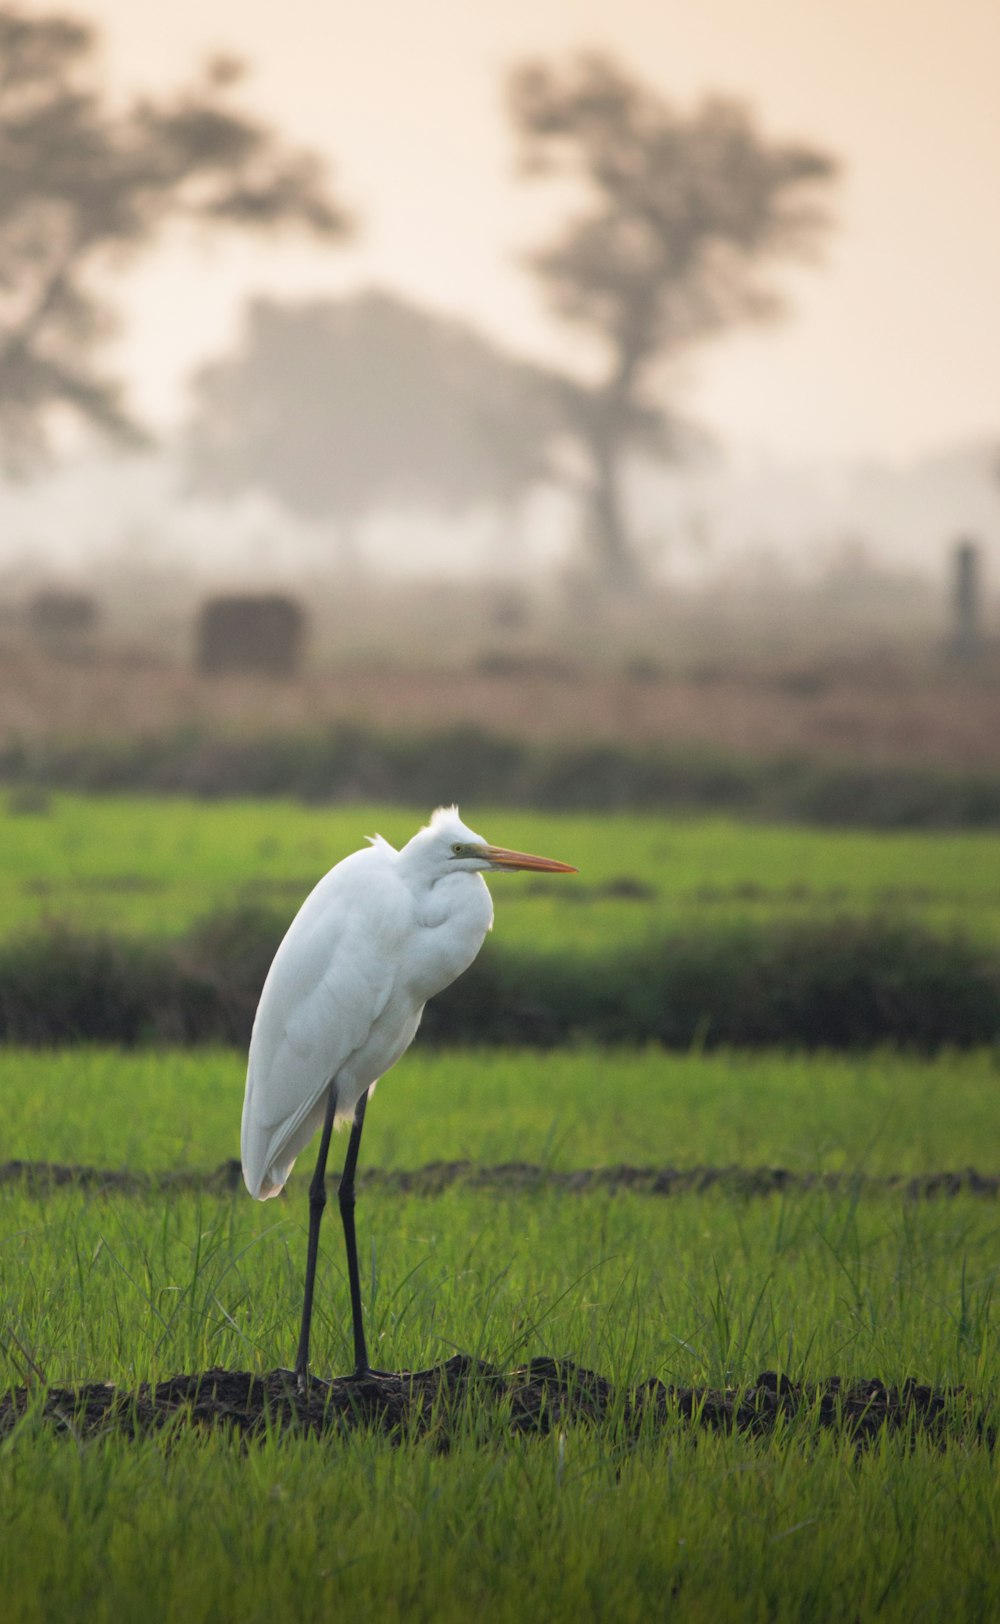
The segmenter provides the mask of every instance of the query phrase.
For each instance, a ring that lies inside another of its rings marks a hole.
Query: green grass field
[[[847,1443],[792,1434],[764,1445],[682,1432],[638,1444],[577,1429],[542,1439],[514,1439],[499,1448],[470,1441],[444,1455],[426,1446],[396,1448],[362,1434],[332,1447],[277,1439],[245,1451],[221,1438],[184,1437],[170,1445],[113,1440],[82,1447],[24,1433],[0,1457],[5,1523],[0,1559],[5,1617],[15,1624],[73,1618],[120,1624],[153,1619],[169,1624],[380,1619],[460,1624],[472,1617],[508,1624],[533,1621],[774,1620],[784,1624],[829,1624],[829,1620],[993,1621],[1000,1599],[996,1558],[1000,1481],[986,1451],[895,1439],[857,1457]]]
[[[738,1318],[764,1289],[767,1308],[729,1377],[741,1380],[770,1365],[820,1376],[850,1355],[857,1368],[892,1376],[900,1315],[906,1319],[906,1372],[944,1381],[970,1377],[960,1338],[951,1347],[926,1305],[947,1302],[954,1287],[989,1288],[988,1248],[998,1235],[995,1206],[972,1199],[905,1206],[835,1194],[735,1202],[719,1197],[566,1196],[551,1190],[507,1199],[458,1189],[431,1199],[373,1193],[362,1202],[390,1343],[379,1358],[411,1366],[473,1341],[475,1352],[501,1357],[518,1316],[510,1302],[533,1302],[526,1323],[545,1325],[544,1347],[620,1370],[626,1345],[635,1375],[669,1372],[674,1380],[723,1380],[729,1356],[688,1319],[729,1280]],[[717,1055],[709,1058],[623,1053],[460,1053],[429,1061],[416,1052],[383,1082],[372,1103],[362,1165],[398,1167],[463,1156],[481,1165],[522,1159],[571,1168],[627,1160],[658,1164],[778,1163],[794,1170],[929,1171],[981,1159],[989,1131],[996,1062],[985,1054],[922,1063],[875,1055],[863,1063]],[[241,1359],[261,1368],[279,1362],[294,1324],[312,1157],[304,1156],[283,1200],[255,1205],[247,1196],[96,1196],[79,1190],[36,1199],[16,1184],[4,1187],[7,1282],[19,1275],[33,1306],[20,1335],[50,1379],[162,1377],[173,1370]],[[236,1151],[242,1080],[239,1058],[227,1053],[132,1056],[84,1051],[8,1055],[1,1141],[21,1159],[61,1159],[137,1169],[209,1168]],[[330,1333],[341,1335],[342,1288],[324,1294]],[[453,1328],[437,1346],[431,1326],[453,1295]],[[624,1292],[633,1306],[619,1321],[604,1310]],[[840,1300],[852,1268],[857,1302]],[[483,1318],[484,1283],[498,1294]],[[341,1261],[335,1244],[327,1258],[334,1277]]]
[[[868,833],[738,824],[721,818],[683,820],[631,815],[555,815],[469,808],[462,810],[472,825],[498,843],[542,852],[578,865],[580,877],[543,881],[524,875],[494,879],[498,938],[555,947],[567,939],[597,948],[685,923],[879,913],[916,918],[944,931],[958,927],[989,942],[1000,942],[1000,841],[995,834]],[[10,798],[0,816],[0,930],[7,934],[45,918],[148,934],[177,934],[208,913],[251,900],[293,913],[321,874],[375,830],[397,845],[406,841],[430,811],[364,807],[317,809],[277,801],[201,802],[179,799],[55,795],[41,812],[11,810],[22,803]]]
[[[625,1386],[651,1376],[679,1384],[741,1385],[768,1368],[801,1380],[866,1377],[964,1387],[941,1440],[886,1434],[864,1450],[805,1415],[761,1438],[698,1431],[678,1417],[659,1432],[572,1423],[543,1436],[517,1436],[473,1405],[446,1453],[430,1437],[393,1444],[370,1432],[320,1440],[274,1433],[250,1445],[221,1432],[142,1439],[57,1436],[32,1411],[0,1445],[0,1616],[11,1624],[328,1620],[636,1620],[992,1620],[1000,1615],[1000,1474],[975,1420],[1000,1421],[997,1337],[1000,1223],[996,1201],[972,1195],[917,1201],[845,1182],[749,1198],[722,1189],[664,1197],[608,1190],[450,1188],[435,1197],[361,1185],[357,1217],[372,1359],[393,1370],[438,1361],[459,1349],[506,1367],[536,1355],[571,1356]],[[557,1172],[606,1165],[779,1165],[797,1173],[918,1174],[950,1168],[998,1172],[996,1049],[914,1058],[886,1049],[858,1055],[575,1049],[421,1050],[421,1039],[378,1089],[367,1121],[361,1168],[414,1168],[435,1159],[535,1163]],[[128,1193],[73,1186],[37,1193],[23,1179],[0,1183],[0,1360],[4,1385],[157,1379],[218,1364],[261,1372],[292,1359],[300,1303],[311,1148],[279,1201],[193,1189]],[[494,882],[500,940],[549,947],[625,940],[690,919],[905,910],[930,923],[1000,941],[1000,843],[993,837],[835,834],[707,822],[480,813],[462,809],[490,839],[578,862],[582,875],[538,891],[527,877]],[[53,796],[48,811],[4,814],[0,844],[0,930],[14,932],[45,916],[143,934],[176,935],[199,916],[250,898],[292,910],[317,876],[372,828],[403,841],[424,814]],[[244,1056],[227,1049],[118,1051],[78,1046],[54,1052],[8,1049],[0,1055],[0,1157],[152,1172],[209,1170],[237,1153]],[[316,1368],[337,1373],[349,1366],[347,1292],[335,1203],[324,1227],[314,1340]],[[613,895],[620,879],[642,879],[650,896]]]
[[[428,1442],[395,1446],[368,1435],[327,1443],[275,1436],[247,1449],[218,1435],[162,1443],[55,1439],[30,1417],[0,1449],[0,1575],[7,1619],[319,1619],[339,1610],[352,1616],[460,1620],[474,1607],[495,1618],[659,1617],[720,1618],[989,1618],[1000,1601],[995,1555],[1000,1489],[991,1455],[959,1416],[942,1447],[888,1437],[864,1454],[801,1421],[764,1439],[693,1434],[679,1421],[655,1438],[572,1425],[550,1438],[512,1438],[475,1419],[444,1457]],[[998,1394],[995,1320],[1000,1231],[995,1203],[968,1196],[923,1202],[817,1190],[760,1198],[564,1193],[546,1186],[506,1196],[454,1188],[435,1198],[363,1190],[358,1217],[373,1358],[391,1368],[419,1365],[462,1349],[504,1365],[538,1354],[570,1355],[626,1384],[654,1374],[678,1383],[741,1383],[767,1367],[809,1379],[836,1373],[962,1385],[989,1414]],[[624,1160],[780,1162],[795,1167],[929,1170],[986,1156],[997,1067],[990,1053],[920,1062],[880,1053],[855,1062],[776,1056],[478,1052],[423,1057],[417,1048],[383,1084],[368,1116],[366,1164],[415,1166],[431,1158],[534,1159],[565,1167]],[[5,1380],[140,1380],[218,1364],[263,1370],[290,1360],[299,1308],[309,1156],[280,1201],[257,1205],[245,1195],[31,1193],[20,1183],[1,1186]],[[208,1167],[234,1151],[242,1081],[240,1057],[224,1052],[135,1055],[86,1050],[6,1055],[0,1133],[10,1155],[159,1169]],[[322,1255],[315,1351],[320,1370],[348,1365],[346,1289],[334,1207]]]
[[[563,1170],[625,1163],[674,1166],[778,1164],[800,1173],[831,1171],[911,1174],[974,1165],[997,1171],[996,1104],[1000,1059],[994,1051],[961,1052],[924,1060],[884,1050],[869,1055],[808,1057],[770,1052],[677,1055],[657,1050],[432,1050],[416,1044],[377,1088],[365,1127],[364,1162],[371,1167],[412,1168],[433,1160],[465,1159],[481,1165],[521,1160]],[[237,1154],[246,1058],[230,1050],[124,1051],[79,1047],[55,1052],[6,1050],[0,1109],[0,1139],[5,1157],[141,1170],[208,1169]],[[307,1154],[295,1171],[301,1198],[312,1169]]]

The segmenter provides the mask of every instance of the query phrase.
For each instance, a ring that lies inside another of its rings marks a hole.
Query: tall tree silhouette
[[[779,257],[802,254],[814,245],[827,221],[819,196],[835,172],[831,158],[806,146],[764,140],[744,106],[712,97],[684,116],[605,56],[585,53],[560,69],[538,62],[523,63],[509,78],[510,105],[524,176],[574,182],[584,201],[554,240],[530,258],[555,315],[597,340],[602,372],[595,383],[566,379],[559,392],[565,425],[585,453],[596,558],[608,584],[627,588],[638,581],[639,565],[629,537],[621,490],[623,456],[638,446],[670,454],[673,422],[657,397],[664,380],[654,376],[657,366],[737,322],[775,315],[782,305],[763,268]]]
[[[125,403],[121,382],[99,366],[100,346],[114,329],[114,306],[100,288],[119,267],[124,254],[145,245],[169,221],[183,217],[213,231],[241,228],[269,231],[292,225],[332,238],[347,231],[348,217],[330,195],[321,163],[313,154],[288,147],[270,127],[233,105],[232,90],[243,72],[239,62],[220,58],[209,64],[201,78],[161,101],[141,97],[121,109],[102,91],[97,72],[97,37],[90,25],[62,15],[33,15],[5,6],[0,9],[0,455],[9,467],[24,467],[46,450],[51,413],[59,407],[120,440],[141,436]]]

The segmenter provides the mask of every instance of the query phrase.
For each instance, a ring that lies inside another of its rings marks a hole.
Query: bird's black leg
[[[364,1377],[370,1373],[363,1321],[354,1215],[355,1199],[355,1172],[360,1145],[368,1094],[367,1089],[357,1103],[339,1190],[339,1203],[344,1232],[348,1269],[355,1356],[355,1378]]]
[[[309,1191],[310,1212],[305,1287],[300,1337],[295,1366],[295,1377],[300,1390],[306,1386],[308,1379],[309,1347],[314,1289],[318,1252],[320,1226],[326,1202],[325,1172],[337,1100],[336,1084],[330,1083],[317,1163]]]

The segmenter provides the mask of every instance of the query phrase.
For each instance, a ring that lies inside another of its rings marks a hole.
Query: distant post
[[[981,650],[980,604],[981,600],[981,569],[980,548],[973,540],[963,539],[956,544],[953,554],[954,606],[954,626],[950,652],[956,657],[964,660],[973,659]]]

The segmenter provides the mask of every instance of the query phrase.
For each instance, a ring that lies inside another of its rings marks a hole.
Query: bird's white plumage
[[[261,1200],[280,1193],[297,1156],[323,1123],[329,1083],[337,1085],[337,1121],[350,1121],[360,1096],[399,1059],[415,1035],[426,1000],[447,986],[472,963],[493,921],[492,901],[481,872],[491,867],[486,842],[463,824],[455,808],[437,810],[429,825],[398,851],[379,837],[335,866],[307,897],[279,947],[262,991],[251,1039],[241,1141],[244,1177],[251,1194]]]

